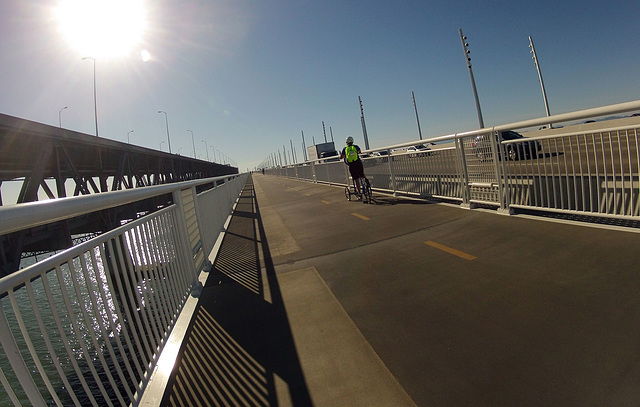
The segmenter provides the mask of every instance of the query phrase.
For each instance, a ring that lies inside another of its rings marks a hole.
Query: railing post
[[[470,201],[469,177],[465,154],[464,147],[464,143],[461,136],[460,138],[456,133],[455,138],[455,143],[458,160],[460,167],[462,171],[462,202],[461,207],[468,209],[472,208]]]
[[[172,193],[174,203],[177,208],[176,215],[177,229],[179,241],[177,243],[181,249],[185,258],[190,260],[186,263],[190,269],[189,271],[184,271],[191,274],[193,283],[196,284],[198,277],[197,272],[192,253],[192,249],[189,243],[189,235],[184,212],[184,205],[182,197],[182,190],[177,190]]]
[[[391,176],[391,183],[393,192],[393,196],[397,196],[397,185],[393,163],[393,159],[390,148],[389,150],[386,150],[388,159],[390,178]]]
[[[499,133],[492,129],[491,135],[493,154],[495,166],[495,174],[498,185],[498,194],[499,204],[498,213],[507,214],[511,214],[508,203],[510,199],[506,196],[509,194],[509,187],[506,178],[506,162],[508,158],[507,151],[502,142],[503,142],[500,131]],[[502,160],[496,159],[498,157],[502,157]]]
[[[311,161],[310,163],[311,169],[311,176],[313,183],[317,183],[316,169],[316,165],[315,161]]]
[[[224,187],[227,194],[228,200],[228,208],[231,213],[235,200],[232,196],[231,193],[229,186],[229,178],[226,178],[224,183]]]
[[[212,265],[208,257],[210,253],[214,246],[209,247],[207,243],[207,239],[203,239],[202,232],[202,224],[201,220],[204,219],[204,209],[201,208],[196,188],[193,186],[194,204],[196,217],[196,221],[200,235],[200,240],[202,243],[202,247],[204,258],[204,264],[203,269],[207,271],[211,269]]]

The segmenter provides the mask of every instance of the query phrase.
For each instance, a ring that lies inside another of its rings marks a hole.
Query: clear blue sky
[[[528,35],[533,37],[540,62],[552,114],[640,99],[640,66],[638,25],[640,2],[627,0],[611,3],[599,1],[424,1],[348,1],[146,0],[145,5],[145,28],[140,42],[123,58],[96,58],[99,136],[125,142],[130,131],[131,143],[167,151],[165,119],[157,110],[167,111],[173,153],[192,155],[191,129],[195,137],[196,154],[206,159],[205,140],[244,170],[256,166],[270,154],[293,141],[298,160],[302,159],[301,130],[309,143],[323,141],[322,120],[340,146],[348,134],[363,145],[358,95],[363,99],[370,145],[379,147],[419,138],[410,93],[415,92],[424,137],[478,128],[474,99],[458,33],[460,27],[467,36],[485,125],[493,125],[544,116],[544,106],[536,71],[528,49]],[[53,12],[58,0],[10,0],[0,3],[0,113],[57,126],[61,107],[62,127],[94,135],[92,60],[85,60],[62,34]],[[143,63],[139,52],[146,49],[152,58]]]

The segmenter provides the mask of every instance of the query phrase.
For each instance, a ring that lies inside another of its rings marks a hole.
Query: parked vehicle
[[[508,160],[512,160],[536,158],[541,148],[540,142],[536,140],[532,140],[528,141],[524,136],[514,131],[501,131],[500,134],[503,141],[524,139],[520,142],[505,144],[506,155]],[[478,135],[472,144],[473,151],[475,156],[482,161],[490,159],[492,155],[491,145],[487,135]],[[498,149],[499,153],[498,159],[502,159],[501,154],[502,149]]]
[[[417,145],[408,147],[406,151],[411,154],[409,155],[412,157],[419,157],[426,156],[428,155],[427,151],[431,149],[423,144],[422,144]]]
[[[331,151],[325,151],[320,153],[320,157],[318,158],[327,158],[339,155],[337,151],[335,150]]]

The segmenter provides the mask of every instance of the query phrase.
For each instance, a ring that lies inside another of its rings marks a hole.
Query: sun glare
[[[82,55],[96,57],[111,57],[122,56],[126,54],[141,41],[145,26],[145,17],[143,0],[61,0],[55,11],[61,30],[71,46]]]

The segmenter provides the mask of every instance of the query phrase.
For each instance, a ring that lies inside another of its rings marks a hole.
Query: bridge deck
[[[208,280],[163,405],[389,405],[452,406],[629,405],[640,400],[640,281],[638,274],[640,234],[506,216],[378,195],[375,206],[346,201],[340,188],[254,174],[244,190]]]

